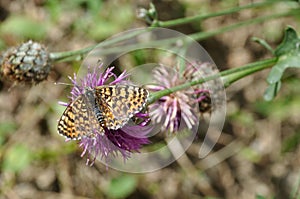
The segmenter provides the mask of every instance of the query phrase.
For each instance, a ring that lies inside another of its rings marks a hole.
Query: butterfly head
[[[94,95],[94,90],[90,87],[86,87],[83,92],[83,94],[89,98],[92,98]]]

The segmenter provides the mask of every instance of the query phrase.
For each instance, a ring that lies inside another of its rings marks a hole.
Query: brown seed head
[[[3,78],[7,79],[16,83],[23,83],[36,84],[46,79],[50,71],[51,67],[51,63],[49,58],[49,54],[44,46],[36,42],[30,41],[24,43],[17,47],[13,47],[5,52],[2,57],[2,61],[0,60],[1,65],[1,69],[0,71]]]

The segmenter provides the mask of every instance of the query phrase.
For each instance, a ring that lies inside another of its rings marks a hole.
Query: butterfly
[[[100,133],[104,133],[106,128],[112,130],[116,130],[122,128],[135,114],[139,112],[145,107],[149,93],[147,90],[141,87],[129,85],[105,85],[92,88],[87,87],[84,92],[68,105],[62,115],[58,123],[58,132],[59,134],[71,139],[81,139],[83,136],[94,137],[96,132]]]

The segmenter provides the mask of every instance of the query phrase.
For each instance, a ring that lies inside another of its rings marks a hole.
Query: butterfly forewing
[[[127,85],[116,85],[112,86],[100,86],[95,88],[95,94],[99,110],[102,112],[103,117],[103,121],[98,122],[103,123],[106,128],[111,129],[118,129],[125,125],[129,120],[129,119],[142,110],[146,103],[147,98],[149,94],[147,90],[140,87]]]
[[[79,97],[69,104],[63,113],[58,123],[58,133],[68,138],[72,139],[76,139],[80,136],[80,132],[78,132],[75,126],[75,117],[77,117],[76,115],[80,113],[80,111],[79,109],[83,101],[82,97],[80,95]]]
[[[58,124],[58,133],[68,138],[73,139],[80,139],[84,136],[86,136],[93,137],[96,130],[99,133],[103,131],[103,129],[99,124],[92,111],[92,108],[87,99],[85,95],[80,95],[70,104],[69,104],[61,117]]]

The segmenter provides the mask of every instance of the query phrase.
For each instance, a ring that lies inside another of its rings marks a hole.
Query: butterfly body
[[[93,88],[86,88],[83,93],[78,96],[73,102],[69,104],[58,122],[58,133],[70,139],[81,139],[82,136],[94,137],[96,133],[104,133],[104,128],[112,130],[116,130],[123,127],[133,116],[144,108],[149,94],[147,90],[138,86],[124,85],[112,85],[106,86],[100,86]]]
[[[87,87],[84,91],[83,96],[85,99],[85,103],[90,105],[89,109],[92,110],[91,113],[92,114],[94,113],[95,116],[98,121],[99,123],[100,121],[100,125],[103,124],[103,120],[104,118],[103,114],[99,108],[99,104],[97,102],[95,94],[95,90],[89,87]]]

